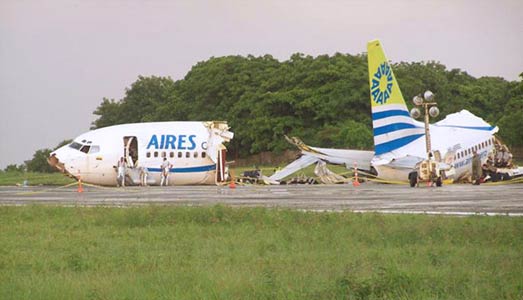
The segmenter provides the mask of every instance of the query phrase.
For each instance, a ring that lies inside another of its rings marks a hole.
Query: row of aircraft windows
[[[149,158],[152,156],[156,157],[155,158],[159,157],[159,156],[163,158],[169,156],[170,158],[174,158],[176,152],[169,152],[163,151],[161,152],[156,151],[152,152],[147,152],[145,157]],[[196,152],[192,152],[192,157],[197,159],[200,155],[201,159],[206,157],[206,152],[201,152],[201,154],[198,153],[200,152],[194,151]],[[184,156],[182,151],[177,152],[177,158],[181,158]],[[187,151],[185,153],[185,158],[189,158],[191,157],[191,152]]]
[[[475,151],[477,152],[480,150],[492,145],[494,142],[494,138],[493,138],[486,141],[472,147],[468,149],[466,149],[457,153],[457,159],[460,159],[466,157],[464,156],[473,155],[471,154]]]

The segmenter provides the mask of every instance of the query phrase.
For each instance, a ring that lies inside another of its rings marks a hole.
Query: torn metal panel
[[[345,165],[349,168],[356,162],[360,168],[369,169],[371,165],[371,161],[374,156],[374,151],[357,150],[341,149],[336,149],[312,147],[307,145],[297,137],[290,137],[285,136],[286,140],[290,143],[294,145],[301,150],[303,154],[312,156],[332,164]]]
[[[272,181],[279,181],[288,176],[302,169],[307,167],[312,164],[318,161],[319,159],[315,157],[306,155],[303,155],[298,159],[294,161],[288,165],[283,169],[276,172],[271,176],[268,178]]]
[[[224,142],[228,142],[234,137],[234,133],[229,131],[229,127],[226,122],[222,121],[212,121],[208,122],[204,122],[204,126],[209,129],[209,138],[207,142],[207,148],[206,152],[208,156],[214,163],[218,163],[218,155],[221,150],[225,150]]]
[[[319,160],[316,165],[314,172],[315,175],[319,177],[320,181],[324,183],[325,184],[331,184],[342,183],[346,182],[346,178],[333,172],[327,168],[327,164],[323,161]]]

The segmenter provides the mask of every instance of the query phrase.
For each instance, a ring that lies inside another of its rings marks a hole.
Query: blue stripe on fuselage
[[[471,155],[464,158],[460,161],[455,161],[453,165],[456,169],[459,168],[461,168],[470,164],[471,164],[473,156]],[[488,151],[489,150],[486,150],[479,153],[478,154],[482,160],[486,157],[487,157]]]
[[[209,171],[214,170],[216,169],[216,165],[212,164],[214,165],[209,165],[196,167],[178,168],[172,168],[170,169],[170,173],[188,173],[205,172]],[[146,169],[150,172],[161,172],[161,168],[148,168]]]
[[[387,142],[381,144],[375,145],[375,155],[378,155],[392,151],[406,145],[415,140],[425,135],[423,134],[414,134],[416,135],[412,135],[397,139]]]

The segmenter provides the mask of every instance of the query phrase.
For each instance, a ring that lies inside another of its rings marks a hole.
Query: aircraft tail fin
[[[379,155],[393,151],[406,145],[424,135],[424,129],[417,124],[410,116],[402,94],[392,70],[387,60],[379,40],[372,40],[367,44],[368,56],[369,82],[373,127],[375,150],[375,155]]]

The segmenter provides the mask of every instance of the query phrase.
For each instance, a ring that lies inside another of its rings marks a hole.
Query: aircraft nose
[[[66,171],[64,163],[60,161],[57,155],[56,151],[54,152],[52,152],[47,160],[48,164],[52,167],[56,168],[58,170],[63,173],[67,172]]]

